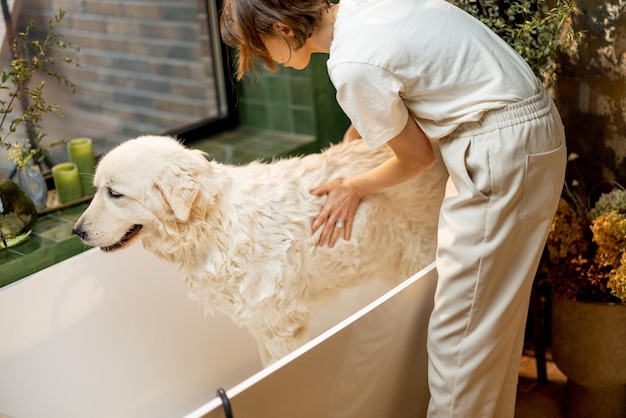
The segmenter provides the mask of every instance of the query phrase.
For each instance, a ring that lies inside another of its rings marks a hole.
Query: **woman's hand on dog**
[[[320,213],[314,220],[312,226],[312,233],[315,233],[320,227],[324,227],[318,241],[318,245],[323,246],[328,240],[328,245],[331,249],[342,234],[345,241],[350,239],[354,215],[361,201],[361,197],[356,188],[351,185],[349,179],[338,179],[317,187],[310,192],[316,196],[329,195]]]
[[[328,237],[329,247],[332,248],[342,233],[345,240],[350,240],[353,219],[356,208],[360,202],[360,197],[356,197],[356,203],[352,209],[351,201],[356,193],[350,193],[350,188],[346,185],[344,180],[335,180],[320,186],[312,190],[311,193],[320,196],[326,194],[330,195],[322,211],[314,221],[312,227],[312,233],[314,233],[322,226],[324,226],[317,245],[324,245]],[[354,126],[351,124],[346,131],[343,138],[343,143],[362,138]],[[337,206],[337,211],[333,210]]]

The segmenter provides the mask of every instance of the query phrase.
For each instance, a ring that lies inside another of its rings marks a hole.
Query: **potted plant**
[[[35,76],[48,76],[65,85],[73,91],[75,86],[62,74],[55,70],[55,64],[62,62],[78,66],[77,61],[64,53],[68,50],[80,51],[77,46],[65,42],[61,34],[56,31],[56,25],[65,17],[65,12],[61,9],[48,23],[47,31],[42,39],[34,39],[34,23],[30,23],[25,30],[10,40],[11,60],[7,69],[3,70],[0,85],[0,146],[6,150],[9,158],[19,170],[33,169],[44,157],[48,147],[59,142],[44,146],[42,140],[45,135],[41,133],[40,122],[44,115],[52,114],[62,118],[61,105],[48,103],[43,95],[45,80],[35,82]],[[27,237],[34,226],[37,214],[35,205],[29,197],[25,197],[5,173],[0,176],[0,248],[4,248],[17,244]],[[8,34],[12,29],[10,19],[6,19]],[[44,185],[42,176],[38,185],[40,190]],[[32,178],[30,175],[22,178]]]
[[[563,197],[552,223],[539,271],[539,278],[548,282],[552,289],[552,308],[551,341],[552,355],[556,364],[568,378],[564,398],[564,412],[567,417],[623,417],[626,410],[626,366],[623,359],[626,354],[626,190],[617,183],[607,182],[609,186],[594,202],[581,181],[574,181],[565,184]],[[573,165],[577,155],[571,155],[570,159]]]

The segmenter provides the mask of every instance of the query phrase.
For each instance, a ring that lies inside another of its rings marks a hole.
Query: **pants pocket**
[[[522,220],[527,221],[536,221],[551,220],[555,212],[563,189],[566,160],[566,153],[565,144],[561,143],[556,149],[548,152],[526,155],[526,163],[525,182],[522,196],[521,215]]]
[[[471,197],[480,201],[488,201],[491,190],[491,171],[489,161],[489,153],[488,146],[481,150],[480,144],[476,144],[471,137],[460,137],[453,140],[444,142],[441,146],[442,155],[448,171],[451,180],[455,187],[455,195],[460,194],[467,198]]]

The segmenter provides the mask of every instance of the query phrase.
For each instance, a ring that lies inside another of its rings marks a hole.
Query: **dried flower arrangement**
[[[553,221],[546,245],[546,249],[539,271],[539,277],[549,280],[556,296],[571,299],[601,302],[626,302],[626,190],[618,184],[612,183],[611,190],[601,194],[592,208],[589,201],[589,195],[582,184],[576,181],[566,184],[563,197]],[[578,157],[573,153],[570,157],[571,163]]]

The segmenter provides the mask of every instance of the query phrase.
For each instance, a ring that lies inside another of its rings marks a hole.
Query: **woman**
[[[566,154],[563,126],[554,104],[525,61],[501,39],[474,18],[442,0],[343,0],[335,6],[323,0],[225,0],[221,21],[223,41],[239,50],[237,77],[242,77],[257,57],[270,70],[278,64],[299,69],[306,67],[313,52],[330,53],[327,65],[331,81],[337,89],[337,100],[353,124],[346,134],[346,139],[361,137],[371,149],[387,144],[396,155],[379,167],[352,178],[334,180],[311,191],[317,195],[327,195],[325,206],[312,224],[313,232],[321,228],[320,245],[334,245],[338,238],[350,239],[353,216],[364,195],[399,183],[429,168],[435,159],[430,141],[438,143],[450,175],[440,213],[436,266],[439,277],[428,337],[430,403],[428,417],[513,417],[519,365],[522,351],[526,315],[533,279],[564,181]]]

